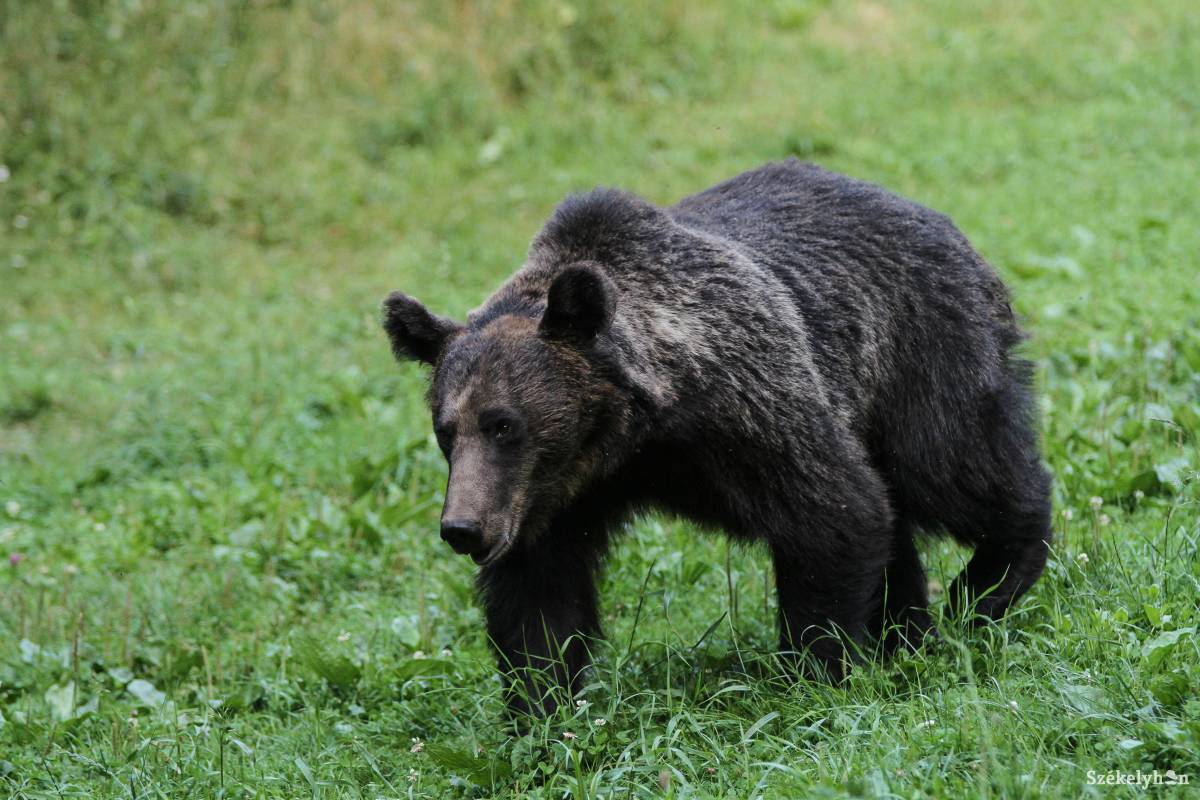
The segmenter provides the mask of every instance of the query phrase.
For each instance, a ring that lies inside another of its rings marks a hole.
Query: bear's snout
[[[442,522],[441,529],[441,538],[451,546],[457,554],[475,554],[484,549],[484,539],[482,529],[479,523],[467,520],[447,520]]]

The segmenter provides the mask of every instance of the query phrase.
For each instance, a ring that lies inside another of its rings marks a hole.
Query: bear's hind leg
[[[948,602],[952,613],[973,612],[978,618],[998,620],[1036,581],[1043,571],[1048,556],[1051,537],[1048,502],[1046,508],[1009,512],[1003,515],[992,513],[984,515],[974,554],[964,569],[950,586]]]
[[[950,588],[948,600],[952,612],[972,611],[983,619],[997,619],[1034,584],[1044,569],[1052,536],[1051,525],[1050,476],[1041,463],[1031,415],[1027,411],[1031,402],[1024,386],[1015,382],[1007,391],[991,398],[980,417],[980,428],[985,431],[983,440],[969,450],[973,460],[960,466],[956,490],[942,495],[946,500],[941,520],[955,538],[976,548],[972,558]]]

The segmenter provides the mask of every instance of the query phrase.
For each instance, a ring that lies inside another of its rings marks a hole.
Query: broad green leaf
[[[436,764],[465,777],[473,783],[482,787],[491,788],[509,778],[512,773],[511,767],[507,760],[490,758],[486,756],[475,756],[463,750],[443,745],[429,745],[425,750]]]
[[[296,639],[294,653],[297,661],[336,688],[347,689],[355,685],[361,676],[361,669],[345,655],[334,652],[321,641],[311,636],[301,636]]]
[[[391,630],[395,633],[402,643],[411,648],[415,648],[419,646],[420,642],[420,633],[417,624],[411,616],[396,616],[391,623]]]
[[[1060,689],[1064,700],[1069,707],[1080,714],[1087,715],[1101,712],[1104,701],[1104,694],[1099,687],[1080,684],[1067,684]]]
[[[316,782],[310,767],[302,757],[298,756],[294,758],[294,763],[300,771],[306,781],[314,791],[316,787]]]
[[[74,713],[74,719],[79,720],[98,712],[99,700],[98,696],[93,696],[85,703],[77,707]]]
[[[127,667],[120,666],[108,669],[107,673],[117,684],[124,686],[134,679],[134,673]]]
[[[1180,641],[1195,634],[1195,627],[1187,627],[1161,633],[1143,644],[1142,653],[1148,664],[1153,668],[1158,666],[1174,649]]]
[[[73,681],[62,685],[54,685],[48,688],[44,694],[44,698],[50,709],[51,718],[57,722],[64,722],[74,717],[76,688]]]
[[[1159,703],[1167,707],[1180,705],[1189,695],[1191,685],[1186,674],[1179,670],[1167,674],[1155,675],[1150,682],[1150,691]]]
[[[166,700],[166,695],[160,691],[150,682],[143,679],[135,679],[128,684],[125,688],[132,695],[143,705],[148,707],[155,708],[161,705]]]
[[[1189,460],[1185,457],[1180,457],[1161,464],[1155,465],[1154,471],[1159,481],[1173,491],[1178,492],[1182,490],[1189,465]]]
[[[1174,417],[1171,409],[1164,405],[1156,403],[1147,403],[1143,408],[1143,415],[1146,420],[1150,420],[1170,423],[1174,421]]]
[[[1029,253],[1014,261],[1011,265],[1015,272],[1025,277],[1039,277],[1045,275],[1061,275],[1071,278],[1080,278],[1083,274],[1083,268],[1075,258],[1061,254],[1049,256],[1033,253]]]
[[[442,675],[452,673],[455,665],[449,660],[425,658],[427,659],[409,659],[398,666],[394,674],[397,681],[404,682],[415,677],[435,674]]]
[[[486,760],[463,750],[444,745],[427,745],[425,751],[434,762],[450,770],[466,773],[479,768],[486,764]]]

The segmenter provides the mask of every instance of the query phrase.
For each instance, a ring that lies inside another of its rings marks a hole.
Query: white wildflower
[[[607,724],[607,720],[604,718],[596,718],[594,721],[594,725],[597,727],[602,727]]]
[[[419,738],[413,737],[411,740],[410,752],[414,754],[421,753],[424,749],[424,743]]]

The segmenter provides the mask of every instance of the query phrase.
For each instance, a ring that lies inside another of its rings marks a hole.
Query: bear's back
[[[893,261],[912,256],[912,267],[973,253],[965,238],[946,216],[893,193],[877,185],[858,180],[792,158],[753,169],[680,201],[666,210],[680,224],[715,235],[774,261],[794,261],[796,256],[838,254],[842,262],[858,260],[866,267],[880,260],[870,256],[883,255]]]
[[[1003,283],[948,217],[874,185],[791,159],[751,170],[683,200],[665,210],[677,224],[722,239],[771,272],[787,287],[810,333],[810,344],[823,373],[854,406],[886,390],[885,384],[911,381],[930,370],[930,361],[939,357],[954,361],[937,367],[944,374],[999,367],[1019,335]],[[942,347],[949,340],[958,343],[952,354]]]

